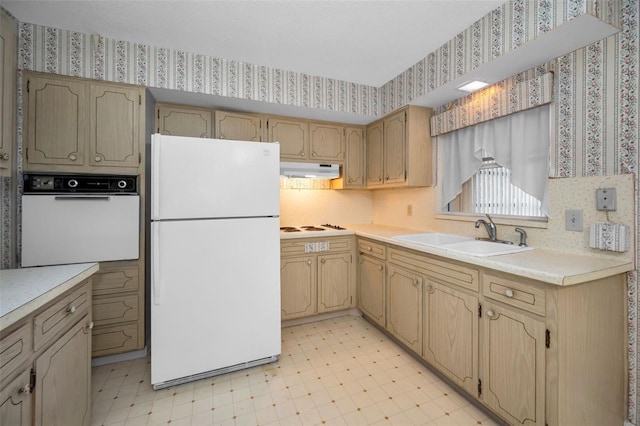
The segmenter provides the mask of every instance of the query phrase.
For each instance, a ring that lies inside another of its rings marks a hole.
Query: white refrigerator
[[[151,310],[151,380],[154,390],[278,360],[281,351],[280,322],[279,173],[279,144],[168,136],[154,134],[151,143]]]

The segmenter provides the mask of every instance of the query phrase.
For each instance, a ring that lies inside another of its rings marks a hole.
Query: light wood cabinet
[[[332,189],[364,189],[366,177],[365,172],[365,148],[364,127],[345,127],[344,131],[345,147],[344,163],[341,178],[332,181]]]
[[[354,296],[356,277],[356,273],[353,261],[354,246],[353,237],[327,237],[329,238],[293,239],[281,240],[281,320],[287,320],[305,317],[328,312],[351,308],[355,306]],[[318,243],[324,245],[321,250],[314,251],[313,246]]]
[[[423,318],[423,278],[419,275],[391,264],[387,268],[387,316],[386,327],[389,332],[417,354],[422,354]]]
[[[292,118],[268,117],[266,125],[267,127],[267,141],[280,143],[280,158],[293,161],[302,161],[310,159],[309,122],[302,120],[297,120]]]
[[[236,112],[222,111],[215,110],[214,114],[215,118],[215,137],[219,139],[239,140],[260,142],[264,140],[263,135],[263,120],[262,116],[254,114]]]
[[[106,173],[139,173],[142,165],[142,147],[144,143],[144,119],[142,114],[144,89],[134,86],[106,83],[98,83],[88,80],[31,73],[25,73],[26,90],[25,121],[26,152],[24,168],[30,171],[46,171]]]
[[[7,176],[11,176],[14,165],[14,161],[13,154],[15,142],[16,103],[17,65],[17,23],[2,10],[0,10],[0,57],[3,61],[0,65],[0,177]]]
[[[212,118],[213,112],[208,109],[169,104],[157,103],[155,107],[156,111],[156,132],[164,135],[209,138],[213,137],[212,126]]]
[[[358,239],[358,247],[360,252],[359,263],[358,300],[358,306],[364,315],[382,327],[386,327],[386,299],[387,295],[386,286],[386,276],[385,247],[379,244],[366,240]]]
[[[478,311],[479,303],[478,296],[471,293],[464,292],[428,278],[425,282],[424,358],[457,385],[472,394],[476,394],[479,377],[478,363],[479,345],[479,316]]]
[[[89,425],[91,421],[91,279],[82,282],[6,328],[0,336],[1,373],[0,378],[0,423],[10,425]]]
[[[433,169],[431,139],[429,130],[430,108],[407,106],[367,126],[366,159],[367,169],[367,188],[396,187],[418,187],[431,185]]]
[[[330,163],[343,163],[345,156],[344,127],[337,125],[311,122],[309,125],[309,135],[310,155],[309,159],[314,161]]]

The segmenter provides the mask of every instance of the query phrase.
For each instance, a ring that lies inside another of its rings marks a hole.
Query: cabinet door
[[[204,109],[192,108],[164,105],[158,105],[156,115],[157,123],[157,132],[166,135],[208,138],[212,138],[212,111]]]
[[[281,158],[296,161],[310,159],[309,148],[309,128],[307,122],[295,120],[288,120],[277,118],[269,118],[267,123],[268,133],[268,140],[272,142],[280,142],[280,152]]]
[[[489,407],[511,424],[532,425],[545,425],[545,327],[543,322],[531,316],[527,316],[485,301],[483,305],[483,321],[482,398]]]
[[[406,156],[405,152],[406,144],[406,111],[401,111],[384,119],[384,149],[383,153],[384,161],[384,184],[390,184],[403,183],[406,179]]]
[[[16,61],[17,29],[16,24],[4,11],[0,11],[0,58],[2,58],[0,65],[0,176],[10,176],[12,169],[12,153],[15,140],[15,115],[16,105],[15,101],[16,93]]]
[[[343,140],[344,128],[337,125],[309,123],[310,149],[310,159],[312,160],[343,163],[345,155],[344,144]]]
[[[351,272],[352,262],[352,255],[348,253],[343,254],[327,255],[318,256],[318,313],[347,309],[353,306],[353,295],[352,290],[354,285]]]
[[[449,287],[427,279],[425,283],[426,292],[425,297],[425,326],[424,358],[459,386],[463,388],[473,395],[477,394],[478,374],[478,334],[479,330],[478,297]]]
[[[415,273],[393,265],[388,265],[387,276],[387,330],[416,353],[422,354],[423,296],[423,278]]]
[[[381,121],[366,127],[366,186],[369,187],[383,185],[383,122]]]
[[[364,188],[365,184],[365,176],[364,159],[365,153],[364,149],[363,128],[346,127],[345,132],[345,142],[346,146],[345,153],[345,165],[343,175],[345,183],[344,186],[348,188]]]
[[[91,84],[90,89],[90,165],[95,166],[138,167],[141,160],[140,155],[140,111],[142,100],[142,94],[140,90],[135,88],[118,87],[107,85]]]
[[[358,302],[360,309],[372,320],[384,327],[386,318],[385,313],[385,262],[376,259],[369,256],[359,256],[359,279]]]
[[[59,339],[36,360],[35,413],[35,425],[89,425],[91,420],[91,354],[90,331],[88,326],[89,316],[85,316]]]
[[[223,139],[249,141],[254,141],[259,142],[263,140],[262,135],[262,121],[261,117],[256,115],[230,112],[220,111],[215,111],[215,134],[217,139]]]
[[[285,258],[281,258],[281,320],[297,318],[312,315],[316,313],[316,257],[309,257]]]
[[[31,76],[27,81],[27,99],[28,107],[26,133],[27,142],[26,167],[30,164],[47,164],[80,166],[84,165],[87,135],[85,119],[85,112],[87,108],[85,84],[81,82],[35,76]]]
[[[27,426],[32,424],[32,396],[29,388],[30,380],[30,369],[27,369],[6,386],[0,391],[0,424],[16,426]]]

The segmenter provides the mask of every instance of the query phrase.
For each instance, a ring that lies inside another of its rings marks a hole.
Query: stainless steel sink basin
[[[467,241],[473,241],[473,238],[441,233],[419,233],[421,234],[398,235],[391,238],[405,241],[438,247],[449,244]]]
[[[533,250],[533,247],[522,247],[515,245],[487,241],[475,240],[474,238],[442,233],[423,233],[419,234],[398,235],[391,237],[394,239],[442,249],[454,252],[482,257],[516,253]]]

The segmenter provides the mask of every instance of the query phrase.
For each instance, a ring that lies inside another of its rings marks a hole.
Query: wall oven
[[[22,199],[22,239],[21,262],[22,267],[118,260],[137,259],[139,254],[140,201],[137,176],[107,175],[69,175],[38,173],[24,174],[24,191]]]

